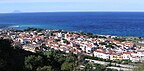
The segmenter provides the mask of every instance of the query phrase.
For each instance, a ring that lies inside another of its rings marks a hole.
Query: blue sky
[[[121,11],[139,12],[144,12],[144,0],[0,0],[0,13],[8,13],[12,12],[16,10],[18,10],[22,12],[69,12],[73,11],[71,12],[88,11],[119,11],[123,12]]]

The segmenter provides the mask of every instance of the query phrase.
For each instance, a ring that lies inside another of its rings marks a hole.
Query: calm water
[[[13,28],[19,29],[23,29],[28,27],[32,27],[48,29],[61,29],[69,31],[78,31],[89,32],[97,34],[111,35],[124,36],[133,36],[144,37],[144,13],[137,12],[133,13],[125,12],[73,12],[65,13],[67,12],[63,12],[59,13],[32,13],[10,14],[0,14],[0,28],[15,27]]]

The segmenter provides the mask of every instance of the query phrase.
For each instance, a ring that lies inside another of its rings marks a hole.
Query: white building
[[[110,55],[110,54],[107,53],[102,50],[98,50],[94,51],[94,56],[99,58],[108,59],[109,59]]]

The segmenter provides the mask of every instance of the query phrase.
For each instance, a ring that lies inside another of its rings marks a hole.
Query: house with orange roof
[[[131,56],[131,52],[124,52],[123,51],[122,56],[124,60],[129,60]]]
[[[100,58],[105,59],[109,59],[110,55],[110,54],[105,52],[105,51],[101,49],[98,49],[93,52],[94,56]]]
[[[134,43],[130,42],[122,42],[124,46],[129,47],[130,47],[130,48],[134,46]]]
[[[135,53],[131,53],[130,61],[131,60],[133,62],[139,62],[140,60],[140,56],[142,55],[139,55],[136,51]]]

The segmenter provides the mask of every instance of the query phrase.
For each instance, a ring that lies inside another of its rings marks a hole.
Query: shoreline
[[[11,30],[9,31],[13,30],[18,31],[23,31],[29,29],[34,29],[44,31],[60,31],[73,33],[80,34],[80,33],[84,34],[88,34],[100,36],[104,37],[102,36],[109,38],[107,37],[112,37],[123,38],[127,40],[129,39],[133,39],[129,41],[133,41],[135,39],[139,40],[137,41],[132,42],[143,46],[144,46],[144,37],[130,36],[123,36],[111,35],[107,35],[97,34],[84,32],[74,31],[68,31],[60,29],[48,29],[36,28],[30,27],[18,30],[19,29],[15,29],[12,27],[16,27],[20,28],[20,26],[18,25],[16,26],[11,27],[13,28],[7,29],[0,29],[0,31],[7,30]]]
[[[58,29],[52,28],[40,28],[37,26],[44,26],[39,24],[37,25],[27,25],[27,27],[24,27],[26,25],[13,25],[3,28],[0,29],[1,30],[12,30],[10,29],[17,30],[22,30],[20,31],[30,28],[35,28],[39,29],[48,30],[62,30],[68,32],[72,32],[79,33],[83,32],[84,33],[91,33],[95,35],[109,36],[114,36],[121,37],[125,37],[138,38],[144,38],[144,36],[139,36],[125,35],[119,35],[105,34],[100,34],[92,32],[88,32],[80,30],[75,31],[71,30]],[[29,26],[35,26],[33,27],[28,27]],[[37,28],[37,27],[38,27],[39,28]]]

